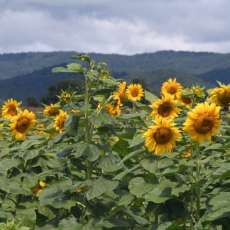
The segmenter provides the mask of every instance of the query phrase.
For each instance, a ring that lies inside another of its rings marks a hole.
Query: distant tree
[[[39,107],[40,105],[40,103],[35,99],[37,98],[31,97],[27,97],[26,100],[26,105],[30,107]]]

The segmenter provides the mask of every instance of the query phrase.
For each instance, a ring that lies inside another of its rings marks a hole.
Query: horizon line
[[[110,55],[129,56],[133,56],[147,54],[154,54],[166,52],[183,53],[195,53],[200,54],[204,53],[209,54],[219,54],[223,55],[230,54],[230,52],[224,52],[206,51],[200,51],[182,50],[175,50],[172,49],[168,50],[160,50],[156,51],[142,52],[130,54],[109,52],[103,53],[105,52],[97,52],[93,51],[87,52],[82,52],[71,50],[62,50],[44,51],[24,51],[6,52],[0,52],[0,55],[13,55],[22,54],[41,53],[72,53],[89,54],[95,54],[106,55]]]

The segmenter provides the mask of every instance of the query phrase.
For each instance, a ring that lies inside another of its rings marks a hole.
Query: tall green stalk
[[[89,85],[89,81],[87,73],[85,75],[85,96],[84,100],[85,114],[85,143],[88,145],[90,141],[90,132],[89,115],[89,106],[90,100]],[[86,173],[86,178],[89,179],[91,178],[92,170],[91,164],[90,161],[87,160],[86,163],[86,168],[87,166]]]
[[[201,193],[200,189],[201,183],[200,184],[201,180],[200,176],[201,172],[201,164],[200,153],[199,144],[197,143],[195,143],[194,148],[194,153],[196,157],[196,162],[195,160],[196,165],[195,184],[195,190],[194,194],[196,199],[195,206],[195,215],[196,225],[199,222],[200,218],[200,208],[201,204],[200,203]]]

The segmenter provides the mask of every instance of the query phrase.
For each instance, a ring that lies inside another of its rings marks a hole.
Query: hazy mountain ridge
[[[191,52],[159,51],[161,52],[138,54],[130,56],[126,55],[110,54],[103,54],[91,53],[90,55],[97,61],[103,61],[107,63],[114,76],[128,80],[137,79],[143,81],[150,90],[157,91],[162,81],[171,76],[176,76],[178,80],[187,85],[196,84],[200,84],[208,86],[213,86],[217,80],[221,81],[225,83],[230,83],[230,54],[226,54],[198,52]],[[67,63],[72,62],[71,58],[74,52],[53,52],[41,53],[32,53],[4,54],[0,55],[0,98],[4,99],[10,97],[14,97],[23,100],[27,97],[33,96],[38,99],[46,93],[48,87],[55,84],[64,78],[67,79],[73,77],[64,74],[55,75],[51,73],[51,69],[55,66],[61,66]]]

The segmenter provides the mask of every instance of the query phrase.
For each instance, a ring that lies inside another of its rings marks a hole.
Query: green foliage
[[[109,229],[118,230],[122,229],[177,230],[193,229],[208,230],[226,229],[230,221],[230,202],[229,198],[230,174],[230,167],[229,155],[230,151],[229,120],[224,111],[222,117],[221,135],[216,136],[211,143],[205,143],[199,146],[200,158],[200,180],[196,181],[196,156],[193,152],[191,158],[183,158],[182,156],[188,145],[194,147],[187,136],[183,136],[174,152],[160,156],[151,155],[144,147],[143,131],[153,122],[147,117],[150,111],[148,104],[157,97],[146,90],[144,101],[134,103],[126,102],[120,116],[114,117],[108,114],[102,107],[111,101],[110,95],[115,90],[118,83],[112,76],[105,64],[96,62],[86,55],[75,56],[75,62],[64,67],[58,67],[53,71],[68,72],[84,75],[84,94],[73,93],[69,103],[59,102],[63,110],[68,111],[69,116],[65,124],[64,133],[55,134],[52,125],[53,119],[43,117],[39,114],[38,122],[45,124],[45,134],[40,135],[34,131],[30,133],[24,141],[17,141],[12,138],[7,121],[1,119],[0,160],[0,223],[0,229],[14,230],[41,229],[91,229],[102,230]],[[194,195],[199,189],[200,195],[200,209],[198,214],[196,208],[196,199]]]

